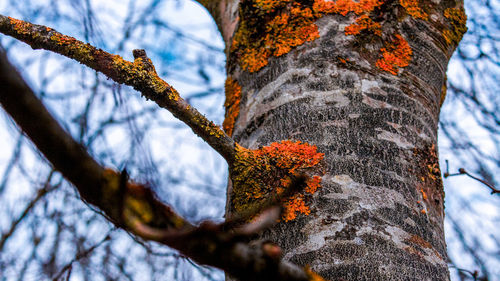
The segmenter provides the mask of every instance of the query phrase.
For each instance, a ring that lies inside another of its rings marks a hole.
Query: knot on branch
[[[145,50],[143,49],[135,49],[133,50],[134,64],[135,64],[142,67],[145,70],[149,72],[154,72],[156,75],[156,71],[152,61],[147,55]]]

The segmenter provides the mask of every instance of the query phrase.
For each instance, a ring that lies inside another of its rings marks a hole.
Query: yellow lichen
[[[251,5],[246,8],[256,14],[251,19],[241,20],[239,27],[233,39],[231,51],[238,56],[240,65],[244,69],[250,72],[254,72],[259,70],[267,64],[269,56],[280,56],[289,52],[292,48],[319,37],[316,25],[314,25],[314,18],[311,9],[304,6],[297,2],[293,2],[289,5],[284,6],[284,1],[256,1]],[[280,12],[275,11],[280,7]]]
[[[209,120],[204,116],[198,113],[195,113],[192,118],[194,118],[190,121],[192,121],[198,125],[204,131],[209,133],[209,135],[214,136],[218,138],[224,137],[224,133],[221,129],[221,128],[211,121]]]
[[[149,202],[145,201],[141,198],[137,198],[129,196],[126,196],[124,203],[124,211],[126,216],[132,216],[137,218],[143,223],[151,223],[154,217],[153,211]]]
[[[102,176],[103,180],[103,185],[105,189],[110,190],[114,192],[118,191],[120,183],[120,174],[112,169],[106,168],[103,172]]]
[[[270,196],[274,196],[281,193],[284,189],[289,187],[292,177],[296,176],[298,171],[307,171],[315,173],[320,173],[320,163],[323,158],[323,153],[318,153],[316,147],[299,141],[295,142],[287,140],[286,141],[276,142],[258,149],[252,150],[237,145],[237,151],[234,163],[231,170],[233,185],[232,204],[236,212],[240,212],[259,204]],[[288,221],[296,218],[297,213],[308,215],[310,210],[306,203],[306,193],[314,194],[320,185],[321,179],[320,175],[315,175],[307,179],[305,190],[292,196],[288,201],[284,202],[284,209],[283,220]]]
[[[281,6],[281,7],[285,5],[289,2],[291,2],[291,0],[283,0],[279,1],[273,0],[255,0],[254,2],[254,6],[266,11],[273,11],[277,8]]]
[[[447,76],[445,75],[443,84],[441,89],[440,102],[439,104],[440,106],[441,107],[445,100],[447,92]]]
[[[128,224],[133,220],[137,220],[143,224],[153,225],[158,222],[158,213],[161,213],[159,218],[167,220],[164,223],[177,228],[180,228],[186,225],[186,221],[167,207],[160,211],[154,208],[156,200],[152,194],[151,190],[147,186],[128,180],[125,183],[122,173],[109,168],[103,170],[100,189],[101,194],[95,196],[100,199],[99,206],[102,210],[112,218],[115,222]]]
[[[58,46],[64,47],[64,52],[71,55],[71,57],[83,63],[89,62],[94,60],[94,56],[92,55],[93,49],[90,45],[77,40],[75,38],[67,36],[54,32],[50,37],[51,40],[55,42]]]
[[[444,16],[448,19],[452,29],[446,29],[442,32],[445,39],[448,44],[455,43],[453,44],[458,45],[458,44],[467,30],[466,23],[467,17],[465,11],[463,7],[457,8],[449,8],[444,11]]]
[[[407,13],[414,18],[426,20],[428,19],[428,14],[423,11],[419,6],[417,0],[400,0],[400,5],[404,7]]]
[[[112,56],[112,63],[111,67],[119,73],[119,80],[124,83],[131,85],[139,84],[147,82],[147,87],[151,89],[155,94],[162,94],[166,95],[169,100],[174,101],[178,101],[180,97],[177,91],[174,89],[167,83],[158,76],[155,71],[151,71],[145,67],[145,64],[141,63],[141,59],[137,59],[133,62],[128,61],[117,55]]]

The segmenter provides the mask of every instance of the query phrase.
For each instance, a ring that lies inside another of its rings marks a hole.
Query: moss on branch
[[[113,55],[74,38],[60,33],[51,28],[0,15],[0,32],[13,37],[28,44],[34,49],[43,49],[55,52],[77,61],[97,71],[101,72],[116,82],[131,86],[147,98],[156,102],[159,106],[168,110],[176,117],[188,125],[193,131],[210,145],[228,161],[234,159],[234,141],[223,132],[221,128],[208,119],[182,99],[177,91],[161,78],[140,58],[130,62],[117,55]]]

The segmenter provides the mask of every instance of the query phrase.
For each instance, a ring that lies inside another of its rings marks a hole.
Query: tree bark
[[[321,186],[315,194],[303,195],[311,213],[299,213],[296,219],[281,222],[260,237],[271,240],[282,247],[284,258],[300,265],[308,265],[327,280],[449,280],[443,224],[444,214],[444,195],[436,149],[439,111],[443,96],[447,63],[465,30],[465,17],[461,1],[321,1],[271,1],[243,0],[221,2],[219,17],[228,53],[228,82],[226,86],[226,129],[241,146],[254,149],[284,140],[300,141],[315,145],[324,156],[325,173],[322,177]],[[228,214],[235,212],[235,195],[240,187],[233,182],[228,191]],[[227,13],[238,5],[238,13]]]

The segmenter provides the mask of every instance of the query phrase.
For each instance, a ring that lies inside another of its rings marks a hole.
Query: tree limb
[[[267,242],[252,243],[248,242],[255,232],[262,231],[262,227],[268,227],[269,222],[278,218],[277,212],[264,212],[265,218],[257,220],[254,225],[245,226],[227,231],[224,224],[217,225],[208,221],[196,228],[178,215],[168,206],[157,200],[154,193],[149,187],[129,181],[125,173],[119,173],[101,166],[61,127],[31,90],[17,71],[8,61],[4,52],[0,49],[0,103],[49,161],[75,186],[86,201],[100,208],[108,219],[116,225],[146,240],[153,240],[178,250],[198,263],[217,267],[241,280],[292,280],[296,281],[323,280],[307,268],[301,268],[281,259],[279,247]]]
[[[223,132],[221,128],[212,122],[181,98],[176,90],[158,76],[155,71],[151,70],[151,65],[139,57],[132,62],[126,61],[121,56],[111,54],[69,36],[64,35],[51,28],[0,15],[0,32],[13,37],[28,44],[34,49],[43,49],[55,52],[77,61],[97,71],[101,72],[116,82],[131,86],[147,98],[156,102],[159,106],[168,110],[177,118],[189,126],[194,132],[211,146],[230,163],[233,161],[235,152],[233,139]]]
[[[144,207],[141,216],[147,216],[152,225],[158,227],[167,227],[173,225],[180,229],[192,229],[190,225],[157,199],[148,187],[126,182],[126,192],[120,189],[120,174],[109,169],[105,169],[92,158],[83,147],[72,138],[51,115],[42,103],[35,95],[17,71],[7,60],[5,54],[0,52],[0,82],[2,86],[0,94],[0,102],[2,106],[29,137],[37,147],[52,164],[60,172],[71,182],[76,186],[83,198],[88,202],[102,209],[111,221],[119,226],[123,226],[122,212],[135,212],[136,207]],[[124,199],[127,205],[125,209],[119,207]]]

